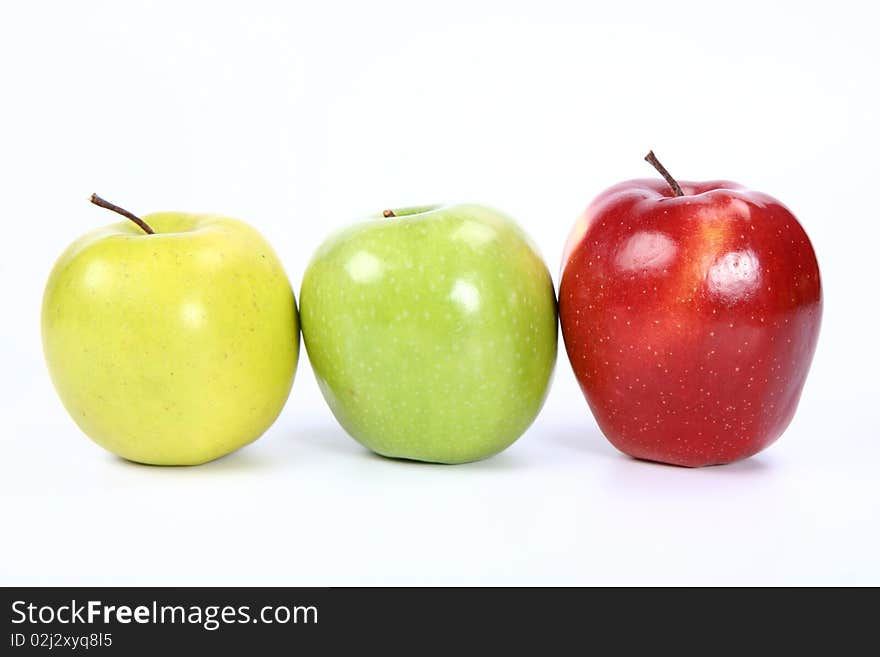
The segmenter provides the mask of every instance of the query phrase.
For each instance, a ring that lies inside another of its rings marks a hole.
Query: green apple
[[[299,336],[295,297],[283,268],[273,250],[257,231],[241,221],[218,216],[165,212],[138,218],[94,196],[92,201],[133,219],[91,232],[76,240],[60,257],[50,275],[43,298],[42,331],[44,350],[51,378],[66,409],[85,434],[107,450],[134,462],[166,465],[190,465],[210,461],[254,441],[275,421],[288,396],[297,364]]]
[[[380,455],[441,463],[463,463],[488,457],[508,447],[527,429],[543,405],[557,354],[557,315],[553,285],[547,267],[526,236],[513,221],[491,209],[476,205],[453,205],[391,210],[336,234],[320,247],[305,272],[301,290],[301,318],[304,342],[320,388],[336,419],[351,436]]]

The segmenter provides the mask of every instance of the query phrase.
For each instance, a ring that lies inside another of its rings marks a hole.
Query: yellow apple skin
[[[299,329],[295,297],[283,268],[273,250],[257,231],[241,221],[217,216],[165,212],[142,217],[156,233],[149,236],[129,220],[91,232],[76,241],[58,258],[47,283],[42,304],[42,334],[44,351],[52,381],[67,411],[86,435],[109,451],[131,461],[160,465],[195,465],[215,459],[256,440],[274,422],[289,395],[298,359]]]

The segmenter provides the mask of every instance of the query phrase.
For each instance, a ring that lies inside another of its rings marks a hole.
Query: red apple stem
[[[396,216],[394,212],[389,209],[385,209],[382,214],[384,218],[392,218]]]
[[[147,234],[154,234],[154,230],[144,221],[140,218],[132,213],[122,208],[103,199],[96,194],[92,194],[90,198],[90,202],[98,206],[112,211],[125,217],[133,222],[137,225]]]
[[[676,197],[685,196],[681,188],[677,182],[663,165],[659,161],[651,149],[644,159],[652,165],[663,177],[672,189]]]

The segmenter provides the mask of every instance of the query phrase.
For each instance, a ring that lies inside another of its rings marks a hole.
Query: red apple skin
[[[822,315],[822,293],[817,259],[806,233],[791,212],[776,199],[728,181],[680,182],[684,196],[676,196],[664,180],[643,179],[619,183],[596,198],[575,226],[566,245],[559,296],[560,323],[567,353],[578,381],[602,432],[621,451],[636,458],[692,467],[728,463],[754,455],[775,441],[788,426],[796,409],[815,349]]]

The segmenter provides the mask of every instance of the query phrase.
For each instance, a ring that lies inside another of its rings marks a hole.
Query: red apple
[[[728,181],[676,182],[650,152],[647,158],[667,180],[641,179],[616,184],[597,197],[578,221],[566,245],[559,296],[560,321],[566,349],[576,377],[603,433],[618,449],[633,457],[692,467],[727,463],[756,454],[777,439],[790,423],[800,397],[816,345],[822,312],[822,294],[817,259],[806,233],[792,213],[776,199]]]

